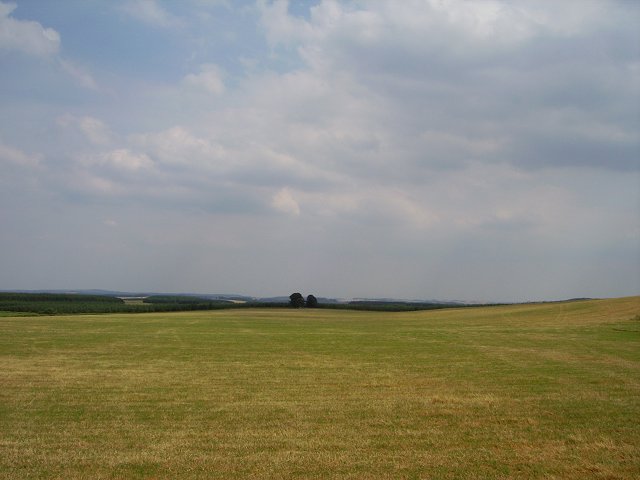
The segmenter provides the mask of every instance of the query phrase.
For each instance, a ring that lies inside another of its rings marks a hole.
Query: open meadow
[[[640,297],[617,299],[395,313],[313,309],[250,309],[172,313],[41,316],[0,315],[0,479],[143,479],[195,478],[494,479],[632,479],[640,477]]]

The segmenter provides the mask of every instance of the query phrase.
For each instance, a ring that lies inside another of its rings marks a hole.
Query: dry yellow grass
[[[126,315],[0,318],[0,479],[44,478],[75,479],[156,478],[313,478],[342,479],[453,478],[632,479],[640,477],[640,297],[624,299],[403,313],[378,313],[314,310],[252,310]]]

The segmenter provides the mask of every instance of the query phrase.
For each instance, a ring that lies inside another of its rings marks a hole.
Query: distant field
[[[49,315],[82,314],[113,313],[142,313],[197,310],[210,310],[236,307],[236,305],[230,302],[204,299],[192,296],[168,296],[156,295],[148,297],[120,298],[114,296],[67,293],[36,293],[0,292],[0,316],[10,316],[10,312]]]
[[[171,313],[21,317],[0,316],[0,479],[108,479],[240,478],[449,479],[640,479],[640,297],[622,299],[397,313],[278,309],[249,309]]]

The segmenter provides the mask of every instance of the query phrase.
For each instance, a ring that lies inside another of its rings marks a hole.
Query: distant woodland
[[[315,308],[384,311],[410,311],[460,307],[465,305],[459,304],[402,302],[396,301],[356,301],[341,303],[323,303],[318,301],[315,296],[309,295],[306,299],[299,294],[294,294],[289,302],[272,302],[250,301],[240,303],[227,300],[212,300],[189,295],[154,295],[142,298],[131,299],[112,296],[63,293],[22,293],[0,292],[0,312],[28,313],[42,315],[89,314],[112,313],[138,313],[251,308]]]

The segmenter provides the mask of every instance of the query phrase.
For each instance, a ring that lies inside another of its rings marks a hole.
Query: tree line
[[[483,305],[468,305],[456,303],[446,303],[379,301],[353,301],[346,303],[334,303],[327,301],[320,304],[314,295],[309,295],[305,298],[299,291],[289,295],[289,301],[273,302],[249,301],[245,303],[235,303],[223,300],[212,300],[195,296],[175,295],[158,295],[146,297],[140,303],[131,303],[117,297],[97,295],[48,293],[22,293],[0,292],[0,312],[18,312],[49,315],[106,313],[129,313],[158,312],[252,308],[313,308],[396,312],[450,308],[474,307]]]
[[[232,308],[239,306],[230,302],[205,300],[200,298],[172,296],[154,296],[146,298],[139,304],[130,304],[118,297],[78,294],[21,293],[0,292],[0,311],[11,312],[20,312],[47,315],[78,314],[109,313],[144,313],[195,310],[210,310]]]
[[[294,308],[304,308],[302,307],[311,308],[318,308],[318,302],[315,296],[311,294],[307,296],[306,300],[300,292],[296,292],[289,295],[290,302],[290,306]]]

